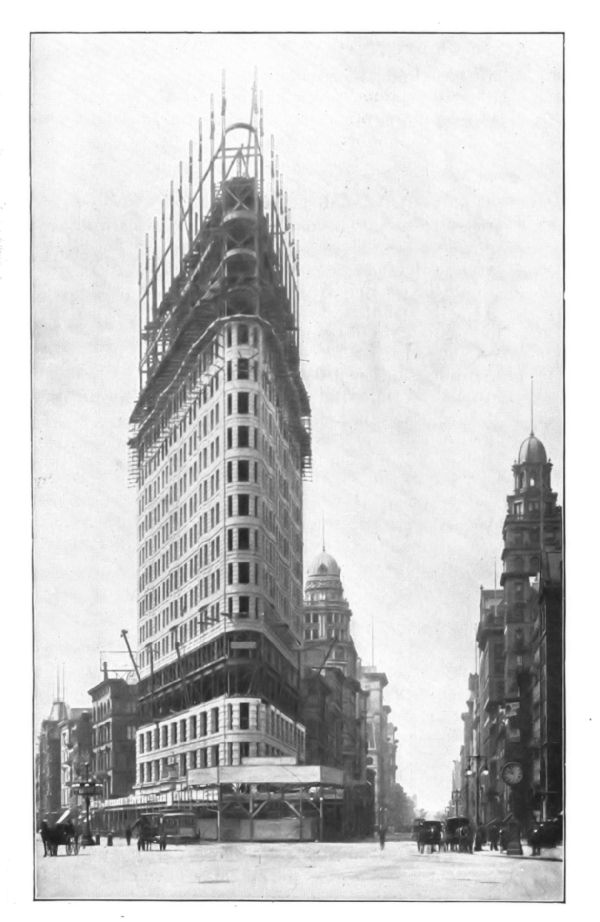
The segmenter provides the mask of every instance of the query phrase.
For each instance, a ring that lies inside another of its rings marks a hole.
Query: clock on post
[[[503,781],[510,786],[514,786],[520,783],[523,778],[523,767],[518,761],[506,762],[502,769],[501,776]]]

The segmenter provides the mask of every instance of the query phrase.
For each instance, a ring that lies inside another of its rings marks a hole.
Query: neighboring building
[[[321,752],[321,762],[343,768],[346,781],[364,783],[366,779],[366,698],[358,679],[358,658],[350,630],[351,610],[344,596],[339,567],[334,558],[323,550],[311,563],[306,584],[304,614],[304,640],[301,656],[304,691],[310,686],[317,688],[319,681],[329,689],[324,698],[315,693],[314,702],[325,702],[325,709],[316,722],[309,714],[311,696],[305,694],[304,712],[310,722],[310,731],[307,723],[307,754]],[[324,745],[323,734],[327,737],[328,742]]]
[[[532,777],[534,804],[542,819],[559,816],[563,811],[564,738],[564,687],[563,674],[564,656],[562,555],[556,551],[542,554],[538,605],[532,633],[533,662],[531,691],[533,720],[531,741],[533,754]]]
[[[547,459],[545,447],[532,433],[520,446],[518,459],[513,466],[514,484],[513,493],[507,497],[508,510],[503,529],[504,548],[502,553],[503,569],[501,580],[505,595],[504,656],[504,684],[505,734],[499,738],[496,754],[499,762],[518,762],[523,768],[523,781],[504,793],[506,805],[524,825],[532,819],[532,798],[534,750],[538,741],[532,734],[533,715],[531,693],[531,678],[533,666],[533,632],[538,610],[538,593],[532,584],[539,576],[541,555],[547,552],[561,553],[562,547],[562,514],[551,486],[551,464]]]
[[[469,677],[470,698],[463,719],[466,725],[460,761],[464,792],[462,803],[469,815],[475,816],[477,791],[473,774],[465,781],[466,769],[478,770],[480,818],[486,823],[512,814],[525,829],[537,815],[556,816],[562,811],[563,745],[563,697],[562,512],[551,486],[551,465],[542,442],[532,433],[520,446],[518,458],[513,466],[514,488],[507,498],[508,508],[503,530],[501,592],[482,589],[477,640],[479,651],[478,675]],[[518,763],[521,779],[511,786],[504,782],[501,774],[506,763]]]
[[[77,808],[79,804],[78,796],[72,790],[73,785],[78,781],[85,778],[91,766],[92,752],[92,731],[91,710],[86,708],[68,708],[68,715],[59,723],[60,757],[61,770],[60,801],[61,809],[69,808]]]
[[[103,680],[88,692],[92,699],[92,758],[91,771],[95,778],[103,786],[103,799],[125,796],[132,793],[136,778],[137,691],[135,686],[129,684],[122,678],[109,678],[105,669]]]
[[[368,739],[367,762],[367,779],[373,790],[374,820],[376,825],[386,821],[386,809],[391,791],[396,781],[396,750],[395,729],[390,724],[388,718],[391,709],[383,703],[383,691],[388,683],[387,676],[373,666],[361,667],[359,672],[361,686],[367,694],[367,731]]]
[[[345,788],[345,806],[342,827],[344,836],[365,835],[371,831],[373,810],[371,789],[367,785],[366,765],[367,751],[367,697],[358,679],[358,660],[350,629],[351,610],[344,596],[339,567],[334,558],[323,550],[309,565],[305,594],[304,617],[304,641],[301,654],[302,672],[301,681],[302,719],[306,729],[306,759],[309,764],[321,764],[342,769]]]
[[[164,241],[165,207],[159,248],[155,221],[152,256],[146,251],[146,281],[140,284],[140,393],[132,415],[132,471],[138,490],[138,615],[140,724],[137,737],[137,791],[149,793],[185,783],[189,769],[239,765],[244,758],[284,756],[304,760],[304,727],[299,718],[299,646],[302,636],[302,477],[310,472],[310,406],[300,373],[298,342],[299,315],[295,247],[273,157],[270,184],[262,153],[262,133],[248,125],[223,128],[221,142],[198,190],[191,186],[175,232],[173,195],[170,204],[170,240]]]
[[[479,669],[477,711],[478,738],[474,745],[474,752],[480,754],[479,770],[488,773],[480,777],[481,788],[480,817],[484,823],[500,818],[504,812],[499,793],[501,784],[500,774],[502,767],[498,759],[499,735],[503,732],[502,711],[504,704],[504,636],[505,610],[503,589],[488,590],[481,587],[480,596],[480,617],[476,637],[479,650]]]
[[[38,750],[36,756],[36,822],[38,827],[45,816],[60,812],[61,806],[61,741],[60,726],[68,717],[68,708],[64,701],[57,698],[53,703],[50,715],[42,722],[38,739]]]

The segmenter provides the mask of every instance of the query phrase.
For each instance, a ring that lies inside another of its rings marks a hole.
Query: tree
[[[415,804],[414,799],[409,797],[399,783],[395,783],[390,793],[388,804],[388,825],[397,829],[411,829],[415,816]]]

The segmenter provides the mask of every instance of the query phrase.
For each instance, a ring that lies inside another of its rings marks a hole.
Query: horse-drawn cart
[[[445,845],[450,851],[468,852],[473,853],[474,830],[470,821],[466,816],[448,817],[445,824]]]
[[[70,817],[70,811],[66,811],[57,821],[53,823],[46,819],[42,822],[40,832],[44,848],[44,855],[56,857],[60,846],[65,846],[65,855],[77,855],[79,851],[79,829]]]
[[[442,823],[438,821],[430,821],[426,820],[419,826],[417,834],[417,844],[419,853],[424,853],[426,846],[429,846],[430,852],[433,853],[437,846],[437,850],[440,851],[442,842]]]

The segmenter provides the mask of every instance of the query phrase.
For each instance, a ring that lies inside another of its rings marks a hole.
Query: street
[[[101,846],[83,849],[75,856],[64,856],[64,847],[57,858],[44,858],[41,843],[36,842],[37,870],[37,899],[74,899],[295,900],[445,900],[560,901],[563,893],[562,849],[549,850],[539,858],[529,858],[530,849],[524,845],[525,857],[514,857],[486,850],[472,854],[447,853],[419,854],[413,841],[389,841],[382,852],[376,840],[350,843],[210,843],[139,852],[134,839],[129,847],[119,838],[113,847]]]

